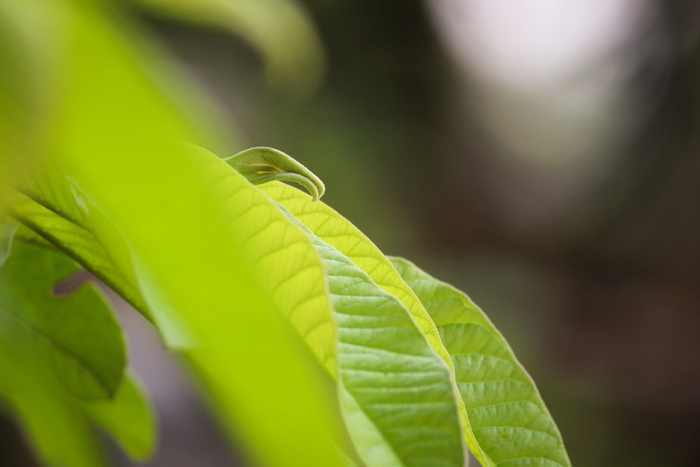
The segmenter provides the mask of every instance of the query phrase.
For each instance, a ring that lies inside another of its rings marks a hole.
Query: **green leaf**
[[[43,64],[33,58],[46,47],[46,41],[36,41],[32,34],[36,31],[44,32],[42,21],[30,22],[30,9],[22,2],[0,2],[0,67],[3,71],[0,75],[0,140],[0,217],[6,208],[7,190],[18,167],[32,162],[37,144],[37,133],[41,130],[36,117],[44,111],[42,98],[50,88]],[[46,6],[45,15],[51,15],[51,6]]]
[[[255,276],[266,293],[299,334],[331,376],[335,377],[337,370],[335,325],[331,311],[330,297],[326,286],[325,269],[310,240],[266,195],[248,183],[244,177],[213,154],[202,148],[193,147],[192,152],[207,173],[206,177],[217,181],[223,208],[230,222],[235,224],[238,232],[236,240],[245,246],[245,256],[253,267]],[[260,152],[270,164],[277,164],[280,157],[286,160],[279,165],[289,170],[302,170],[303,166],[287,156],[264,151]],[[238,159],[241,165],[257,161],[255,148],[243,158]],[[323,187],[323,183],[307,169],[303,169],[304,176]]]
[[[282,88],[303,95],[314,89],[319,83],[324,68],[324,56],[321,43],[308,15],[296,1],[287,0],[131,0],[151,8],[154,12],[179,18],[186,21],[199,23],[220,27],[241,36],[257,49],[263,56],[267,70],[268,77],[273,84]]]
[[[6,341],[0,341],[0,398],[10,404],[11,414],[17,417],[36,453],[46,465],[61,467],[89,467],[100,466],[106,463],[99,442],[90,426],[90,422],[99,425],[120,444],[134,460],[145,461],[151,454],[155,446],[155,425],[152,410],[145,396],[132,378],[126,377],[113,401],[79,400],[65,392],[65,388],[47,371],[20,348],[11,348]]]
[[[145,461],[152,455],[156,444],[156,424],[154,411],[149,401],[133,377],[127,376],[118,391],[113,401],[83,401],[82,406],[88,417],[109,433],[124,449],[134,460]]]
[[[46,158],[44,166],[30,175],[25,175],[20,182],[16,182],[19,190],[12,193],[9,215],[24,226],[34,236],[23,234],[24,239],[34,242],[39,238],[44,240],[82,265],[121,296],[148,319],[153,319],[135,284],[135,278],[124,269],[119,268],[103,245],[86,226],[86,213],[80,207],[83,202],[75,189],[71,190],[69,183],[62,175],[51,159]]]
[[[334,210],[322,202],[311,202],[308,197],[298,190],[281,183],[268,183],[260,187],[266,194],[286,208],[291,214],[305,225],[310,231],[346,256],[362,270],[366,272],[373,281],[386,292],[397,297],[409,311],[414,321],[425,335],[434,350],[451,366],[451,361],[448,354],[442,345],[437,329],[415,294],[404,282],[389,260],[382,253],[360,230]]]
[[[112,397],[121,382],[126,361],[123,337],[118,322],[104,299],[92,284],[81,287],[69,297],[57,298],[52,295],[53,286],[59,281],[67,278],[80,269],[71,261],[57,253],[26,244],[16,243],[11,256],[0,270],[0,327],[3,338],[21,342],[22,346],[36,350],[38,354],[51,361],[59,379],[77,395],[85,397]]]
[[[85,411],[109,430],[135,458],[145,458],[154,447],[154,424],[146,401],[132,381],[127,379],[122,382],[125,360],[123,338],[116,319],[95,287],[91,285],[83,286],[68,297],[60,298],[51,295],[56,282],[70,276],[80,269],[70,260],[58,252],[16,241],[9,259],[0,270],[0,377],[0,393],[10,400],[40,453],[49,465],[102,465],[101,456],[85,420]]]
[[[348,258],[371,278],[373,282],[383,290],[396,297],[410,313],[412,319],[424,335],[431,347],[446,363],[454,376],[454,370],[452,361],[440,338],[438,330],[425,309],[411,288],[406,284],[390,261],[383,254],[361,231],[334,210],[321,202],[312,202],[300,191],[280,183],[270,183],[260,186],[264,191],[288,210],[318,237],[327,242]],[[475,454],[477,458],[483,460],[477,443],[468,425],[468,421],[464,404],[460,397],[452,376],[453,391],[459,406],[459,416],[465,442]]]
[[[408,311],[398,299],[375,284],[369,276],[344,255],[299,224],[305,230],[324,263],[339,334],[338,352],[340,380],[339,395],[347,426],[360,457],[370,466],[460,466],[464,464],[462,438],[456,397],[451,380],[451,373],[445,362],[434,352]]]
[[[483,465],[536,466],[569,466],[570,462],[566,453],[561,436],[531,378],[517,360],[506,341],[484,314],[466,295],[453,287],[430,276],[405,259],[393,258],[392,262],[423,303],[438,327],[442,339],[454,362],[459,390],[466,406],[471,428],[486,461]]]
[[[99,2],[52,2],[56,14],[49,17],[61,32],[59,48],[51,49],[52,77],[57,85],[52,112],[46,116],[46,146],[58,162],[60,176],[70,182],[67,203],[77,205],[86,217],[79,223],[102,244],[117,270],[130,276],[159,329],[173,341],[199,346],[187,354],[195,362],[211,396],[219,403],[216,412],[238,442],[242,440],[262,465],[297,465],[300,458],[312,465],[338,465],[342,463],[330,433],[337,427],[332,394],[296,333],[266,293],[243,241],[247,229],[223,204],[240,186],[261,194],[239,175],[220,192],[212,175],[185,143],[201,143],[204,127],[190,118],[191,110],[164,82],[173,79],[152,66],[161,61],[123,19],[102,13]],[[234,172],[217,158],[212,157],[216,176]],[[42,16],[42,2],[27,0]],[[267,264],[272,272],[281,265],[272,260]],[[64,220],[82,220],[67,216]]]
[[[9,222],[5,223],[0,221],[0,268],[9,256],[12,242],[16,231],[18,227],[16,223]]]
[[[61,95],[67,101],[55,117],[56,136],[51,145],[62,172],[84,202],[87,229],[102,243],[119,270],[133,272],[140,294],[159,327],[173,323],[194,348],[187,351],[217,406],[216,413],[236,440],[243,442],[261,465],[293,466],[302,459],[310,465],[341,465],[331,433],[337,427],[331,390],[323,385],[324,377],[286,318],[281,314],[259,280],[245,241],[249,228],[224,202],[240,189],[259,191],[215,156],[202,157],[183,143],[200,142],[196,132],[169,97],[154,83],[148,61],[114,24],[97,10],[94,2],[78,2],[64,28],[67,57],[60,63],[67,70]],[[285,266],[272,260],[267,264],[270,272]],[[259,218],[276,225],[275,219]]]
[[[313,173],[297,161],[286,154],[273,148],[263,147],[257,147],[245,150],[224,160],[252,183],[257,185],[273,181],[283,181],[296,183],[304,187],[311,195],[313,201],[317,201],[323,194],[325,190],[323,182]]]
[[[11,371],[0,361],[0,373],[4,378],[13,379],[13,384],[20,389],[4,395],[9,403],[34,452],[44,465],[52,467],[97,467],[106,465],[99,441],[91,429],[88,421],[81,412],[79,406],[59,392],[51,382],[41,378],[27,378],[28,374],[10,376]],[[18,365],[16,360],[7,365]],[[0,349],[0,360],[4,357]]]

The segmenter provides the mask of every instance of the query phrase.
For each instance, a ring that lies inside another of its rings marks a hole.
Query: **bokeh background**
[[[257,23],[256,33],[235,34],[224,25],[163,11],[158,0],[118,2],[180,65],[189,78],[211,96],[210,105],[228,136],[230,154],[249,146],[272,146],[290,154],[318,174],[328,186],[324,200],[362,229],[385,253],[408,257],[428,271],[466,291],[489,314],[533,376],[561,430],[574,466],[700,466],[700,462],[700,225],[700,4],[691,0],[383,0],[313,0],[260,2],[258,8],[280,8],[275,21]],[[161,419],[161,446],[152,466],[240,466],[191,386],[142,319],[114,298],[128,332],[133,364],[153,396]],[[0,422],[0,457],[13,466],[35,465],[9,420]],[[286,38],[289,24],[313,25],[311,32]],[[131,466],[114,448],[115,464]]]

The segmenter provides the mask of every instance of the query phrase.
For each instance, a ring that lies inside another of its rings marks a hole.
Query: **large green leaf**
[[[202,167],[211,167],[211,179],[217,179],[223,190],[230,186],[231,196],[225,196],[224,202],[233,217],[248,231],[240,241],[246,243],[246,249],[263,285],[278,307],[289,319],[332,376],[336,373],[334,325],[330,313],[329,299],[324,284],[324,269],[305,235],[292,225],[264,195],[254,188],[241,183],[241,177],[223,164],[215,162],[219,159],[204,149],[192,147],[191,152],[200,158]],[[46,163],[40,172],[24,177],[10,209],[10,215],[34,232],[73,258],[102,280],[148,317],[147,308],[135,284],[136,280],[117,269],[110,254],[87,225],[87,213],[80,207],[84,202],[59,169]],[[161,319],[158,324],[167,330],[168,324]],[[291,167],[299,164],[287,157]],[[306,169],[305,176],[316,177]],[[232,177],[238,177],[234,182],[226,181]],[[245,163],[252,164],[248,157]]]
[[[464,464],[464,452],[457,403],[448,366],[433,350],[403,304],[394,296],[378,287],[371,278],[348,258],[299,223],[301,229],[305,230],[324,263],[338,327],[339,395],[347,426],[360,457],[370,466],[460,466]]]
[[[258,280],[265,292],[297,331],[331,376],[335,377],[337,370],[335,325],[331,311],[330,297],[326,285],[325,270],[308,237],[263,193],[249,183],[246,178],[217,157],[204,149],[193,147],[191,152],[198,158],[200,166],[207,172],[207,179],[216,180],[222,207],[231,223],[236,225],[236,236],[231,239],[244,246],[246,259],[252,264]],[[307,170],[311,177],[316,177]]]
[[[52,159],[46,157],[43,167],[35,169],[31,175],[27,174],[14,184],[18,190],[12,192],[9,215],[22,224],[29,230],[78,262],[118,293],[135,308],[150,319],[151,316],[136,286],[133,274],[129,274],[129,269],[120,269],[115,263],[112,256],[86,226],[85,221],[86,213],[80,207],[83,203],[75,191],[70,191],[70,185]],[[165,336],[167,341],[169,336],[166,332]],[[167,326],[162,327],[167,331]]]
[[[321,202],[313,202],[302,192],[282,183],[269,183],[260,186],[268,195],[283,206],[317,236],[349,258],[373,280],[382,289],[398,298],[409,311],[413,319],[425,335],[433,348],[446,362],[451,363],[449,356],[441,344],[438,331],[427,313],[414,293],[403,281],[391,263],[383,254],[360,230],[330,207]]]
[[[119,270],[130,271],[156,324],[172,323],[195,348],[188,350],[217,405],[217,413],[230,431],[245,442],[258,461],[266,465],[297,465],[300,458],[310,465],[341,465],[341,460],[331,436],[335,424],[332,394],[322,383],[322,376],[296,333],[268,295],[244,240],[252,230],[240,219],[259,211],[260,222],[272,225],[260,237],[271,237],[280,223],[252,205],[250,212],[233,212],[225,202],[239,190],[256,189],[217,158],[209,155],[205,165],[201,155],[186,147],[182,141],[198,142],[197,132],[153,82],[147,60],[107,18],[95,10],[92,2],[75,2],[75,8],[64,12],[66,56],[62,60],[65,103],[56,114],[52,147],[61,168],[79,198],[84,201],[85,226],[102,244]],[[284,267],[271,258],[267,266],[271,272]]]
[[[453,287],[430,276],[405,259],[393,258],[392,262],[423,303],[438,327],[442,339],[454,362],[459,390],[466,406],[471,428],[487,461],[486,465],[531,466],[570,466],[569,460],[560,434],[537,390],[533,381],[516,358],[506,341],[484,314],[466,295]]]
[[[360,230],[330,207],[321,202],[311,202],[302,192],[282,183],[268,183],[260,187],[270,196],[280,203],[317,236],[331,245],[348,258],[371,278],[373,282],[383,290],[396,297],[410,313],[413,320],[425,337],[433,350],[446,362],[454,376],[454,370],[452,361],[440,338],[438,330],[427,312],[411,288],[406,284],[390,261]],[[459,408],[459,415],[465,442],[479,461],[486,462],[470,427],[464,404],[460,397],[453,377],[453,389]]]
[[[106,427],[133,457],[143,459],[152,451],[154,444],[154,427],[148,403],[131,381],[123,378],[125,358],[123,337],[115,318],[93,285],[83,286],[67,297],[53,297],[52,292],[54,284],[79,270],[71,260],[58,252],[15,241],[9,259],[0,270],[0,388],[0,394],[9,401],[41,458],[50,466],[94,466],[103,464],[98,443],[89,428],[88,417]]]
[[[126,361],[123,337],[117,320],[94,285],[89,284],[80,288],[69,297],[57,298],[52,295],[53,287],[58,281],[68,278],[79,269],[73,262],[58,253],[22,243],[16,243],[12,248],[12,254],[0,270],[0,336],[36,353],[38,358],[44,358],[51,361],[59,379],[78,395],[86,397],[113,397],[122,379]]]

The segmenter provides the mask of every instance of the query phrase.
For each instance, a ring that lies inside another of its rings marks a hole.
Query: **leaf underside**
[[[367,464],[373,466],[421,466],[425,465],[446,466],[460,466],[464,464],[462,437],[456,402],[447,365],[433,350],[403,304],[395,297],[377,286],[367,274],[339,251],[312,233],[299,223],[300,227],[305,230],[326,268],[327,279],[338,329],[338,352],[341,406],[357,450]]]
[[[453,287],[430,276],[408,261],[398,258],[392,258],[392,262],[423,303],[438,327],[443,341],[454,362],[458,387],[467,409],[470,425],[481,449],[487,457],[488,465],[505,465],[514,467],[537,466],[549,467],[570,465],[561,436],[531,378],[517,360],[506,341],[484,314],[466,295]]]

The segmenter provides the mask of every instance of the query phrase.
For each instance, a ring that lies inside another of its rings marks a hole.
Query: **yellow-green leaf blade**
[[[270,183],[260,186],[270,197],[282,205],[316,235],[350,259],[361,269],[366,272],[375,283],[388,293],[398,298],[410,312],[412,317],[426,337],[435,351],[449,364],[450,360],[440,341],[439,334],[427,313],[413,292],[403,281],[391,263],[375,245],[357,228],[334,210],[322,202],[309,200],[308,196],[296,189],[281,183]]]
[[[566,453],[561,436],[531,378],[517,360],[506,341],[484,314],[466,295],[453,287],[430,276],[408,261],[393,257],[392,262],[423,303],[438,327],[444,343],[454,362],[458,387],[467,409],[470,426],[489,465],[528,466],[569,466],[570,462]]]
[[[77,206],[75,200],[61,195],[44,187],[35,187],[34,195],[41,198],[43,203],[38,202],[26,195],[16,191],[13,194],[9,214],[35,235],[46,241],[78,262],[119,294],[149,319],[151,315],[137,289],[133,284],[133,279],[120,270],[113,261],[110,254],[101,243],[80,221],[72,220],[64,213],[74,210]],[[61,179],[60,174],[56,173],[52,185],[68,182]]]
[[[337,370],[335,325],[331,311],[330,297],[326,287],[325,270],[308,237],[263,193],[248,182],[246,178],[217,157],[203,148],[193,147],[192,152],[206,171],[208,179],[217,180],[217,188],[229,221],[236,226],[238,237],[231,240],[244,245],[246,258],[253,266],[257,279],[280,311],[286,317],[331,376],[335,378]]]
[[[301,191],[281,183],[269,183],[260,186],[264,191],[283,206],[317,236],[346,256],[370,277],[372,281],[382,289],[400,300],[433,349],[446,363],[452,372],[454,372],[452,360],[442,343],[438,330],[427,312],[413,291],[404,281],[391,262],[383,254],[360,230],[334,210],[320,201],[313,202]],[[483,456],[468,424],[465,407],[458,393],[458,389],[453,380],[453,390],[460,408],[459,412],[460,422],[463,427],[463,435],[466,443],[478,459],[483,460]]]
[[[365,272],[332,246],[305,229],[314,246],[324,263],[338,329],[339,395],[348,429],[360,456],[369,466],[460,466],[464,464],[462,437],[457,399],[454,392],[450,370],[444,361],[435,353],[403,304],[395,297],[377,286]]]

